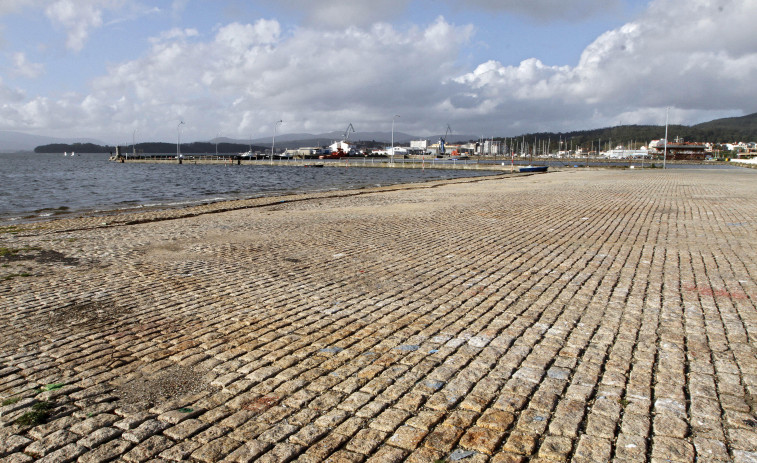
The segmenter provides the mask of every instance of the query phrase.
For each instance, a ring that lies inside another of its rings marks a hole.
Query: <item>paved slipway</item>
[[[461,461],[466,462],[589,461],[757,461],[757,171],[649,170],[559,172],[540,175],[457,180],[410,186],[225,203],[192,208],[62,220],[1,229],[0,279],[0,460],[5,461],[304,461]],[[36,406],[39,424],[28,421]]]

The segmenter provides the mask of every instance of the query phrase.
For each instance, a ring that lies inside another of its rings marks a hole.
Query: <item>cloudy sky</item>
[[[561,131],[627,124],[664,124],[666,107],[670,107],[670,122],[689,124],[757,112],[757,0],[744,0],[120,0],[0,0],[0,130],[63,137],[90,137],[109,143],[130,143],[134,133],[139,141],[175,141],[178,122],[183,120],[182,141],[207,140],[218,135],[243,139],[270,135],[275,121],[284,120],[279,133],[342,131],[351,122],[357,131],[388,131],[396,114],[396,130],[419,135],[442,134],[449,124],[455,133],[505,137],[533,131]]]

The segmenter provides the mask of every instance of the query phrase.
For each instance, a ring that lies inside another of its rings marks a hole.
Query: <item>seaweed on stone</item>
[[[32,406],[32,410],[25,413],[15,420],[15,423],[20,426],[35,426],[44,423],[50,415],[51,410],[55,407],[54,403],[49,401],[41,401],[36,403]]]

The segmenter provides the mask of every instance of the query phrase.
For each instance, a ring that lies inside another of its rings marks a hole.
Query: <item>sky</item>
[[[757,112],[757,0],[141,0],[0,0],[0,130],[67,138],[91,138],[110,144],[146,141],[177,141],[206,141],[218,136],[240,139],[265,137],[277,133],[319,133],[344,130],[351,122],[356,132],[391,131],[393,121],[397,131],[422,136],[444,133],[449,126],[453,133],[497,137],[540,131],[570,131],[626,124],[664,124],[668,113],[669,123],[691,124]]]

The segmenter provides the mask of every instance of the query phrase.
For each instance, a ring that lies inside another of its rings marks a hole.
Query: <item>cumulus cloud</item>
[[[419,121],[426,111],[443,101],[444,91],[439,82],[462,72],[453,60],[474,32],[472,26],[457,26],[439,18],[427,26],[399,29],[383,23],[367,28],[352,28],[331,32],[304,28],[283,35],[279,22],[272,20],[260,20],[252,24],[232,23],[219,28],[212,38],[202,40],[192,32],[175,30],[154,39],[149,52],[139,59],[112,66],[106,75],[95,80],[88,95],[64,98],[59,101],[36,99],[18,107],[26,121],[33,120],[44,112],[47,118],[78,119],[78,124],[96,131],[130,131],[137,127],[145,137],[168,138],[177,119],[184,118],[188,132],[214,134],[222,129],[227,135],[241,137],[269,133],[274,121],[284,118],[287,131],[332,130],[352,121],[362,120],[366,130],[389,127],[392,114],[400,113],[410,121]]]
[[[488,109],[496,100],[501,108],[517,108],[522,115],[536,103],[552,109],[538,128],[544,130],[561,126],[575,128],[588,126],[586,116],[596,124],[615,125],[621,117],[627,122],[671,105],[678,109],[677,116],[683,118],[721,111],[754,112],[757,93],[749,78],[757,69],[757,52],[747,44],[757,43],[757,32],[749,24],[757,14],[757,4],[748,0],[723,0],[717,3],[705,0],[655,0],[639,19],[603,34],[585,49],[576,66],[547,66],[537,59],[528,59],[516,66],[490,62],[479,65],[476,69],[457,78],[455,82],[472,89],[479,104],[477,108],[481,115],[492,114]],[[573,115],[579,123],[569,124]]]
[[[75,2],[72,0],[60,0],[53,3],[46,8],[45,12],[49,19],[55,23],[61,24],[67,31],[68,36],[66,44],[69,49],[76,51],[80,51],[83,47],[91,28],[95,28],[102,25],[102,17],[101,10],[92,3],[86,2]]]
[[[29,62],[24,53],[19,52],[13,55],[13,59],[14,67],[13,72],[18,75],[28,78],[36,78],[43,72],[44,68],[43,64]]]

